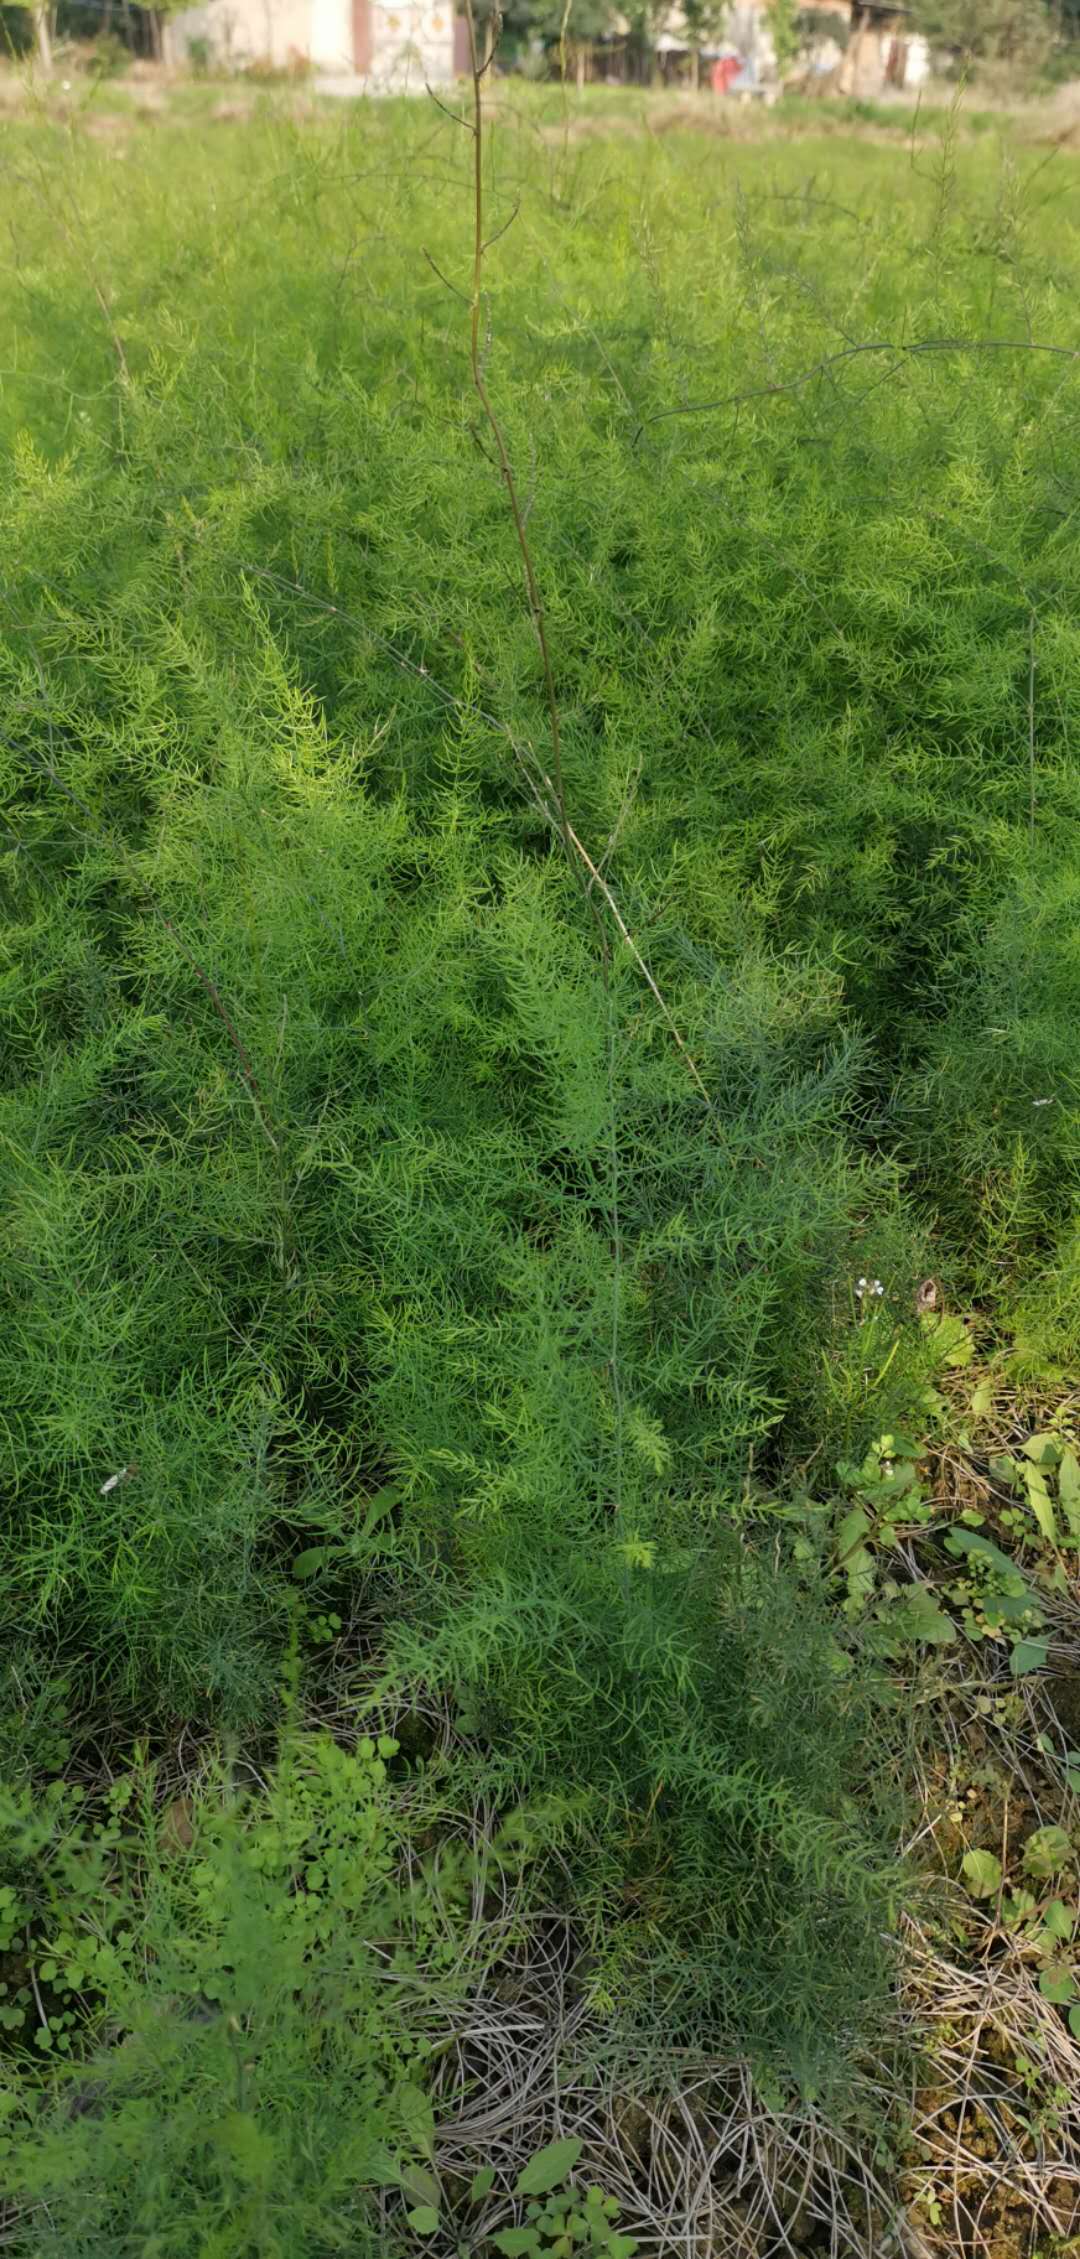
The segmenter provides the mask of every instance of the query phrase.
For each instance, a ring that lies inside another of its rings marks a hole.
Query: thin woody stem
[[[494,16],[486,52],[481,58],[472,0],[465,0],[465,14],[468,31],[473,95],[474,187],[474,244],[470,334],[470,353],[472,380],[492,436],[498,464],[507,495],[521,557],[528,601],[540,650],[552,753],[552,774],[559,829],[568,861],[577,870],[566,812],[560,718],[547,633],[545,610],[526,530],[525,520],[505,439],[484,380],[481,346],[481,322],[485,244],[484,229],[483,131],[482,79],[492,63],[499,32],[499,15]]]
[[[474,246],[470,320],[470,355],[472,380],[494,443],[497,466],[505,486],[521,558],[528,603],[540,650],[551,747],[551,773],[540,772],[554,803],[553,813],[566,857],[580,884],[597,928],[606,987],[610,973],[608,938],[595,899],[596,890],[603,896],[622,936],[659,1006],[698,1090],[709,1103],[705,1083],[670,1011],[629,930],[602,875],[569,823],[566,805],[559,706],[551,660],[545,610],[526,528],[527,511],[523,510],[505,438],[484,379],[481,328],[484,253],[489,246],[484,234],[483,121],[482,81],[491,66],[499,37],[500,17],[496,11],[483,54],[479,45],[473,0],[463,0],[468,32],[472,89]]]

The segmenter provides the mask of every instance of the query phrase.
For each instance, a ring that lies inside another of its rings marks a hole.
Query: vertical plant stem
[[[33,9],[33,17],[38,61],[45,75],[51,75],[53,66],[52,43],[47,9],[42,3]]]
[[[560,81],[560,97],[562,117],[562,133],[559,193],[563,193],[569,142],[569,106],[567,86],[567,31],[573,0],[564,0],[559,39]]]
[[[610,949],[593,890],[597,886],[608,903],[623,938],[643,972],[702,1096],[708,1101],[708,1092],[695,1062],[599,871],[570,825],[567,813],[563,768],[560,714],[550,653],[545,610],[509,451],[484,378],[480,328],[483,298],[484,228],[484,197],[483,80],[494,61],[502,20],[496,11],[483,54],[479,45],[473,0],[463,0],[468,32],[472,86],[473,186],[473,270],[470,309],[470,359],[473,384],[494,443],[498,466],[505,486],[521,559],[528,603],[540,649],[551,749],[551,773],[540,772],[553,797],[555,816],[566,857],[580,884],[598,932],[605,983],[610,983]]]
[[[1029,837],[1034,840],[1036,811],[1036,770],[1034,689],[1036,664],[1036,649],[1035,642],[1036,616],[1033,609],[1029,614],[1028,728],[1029,744]]]
[[[472,380],[495,446],[498,465],[506,490],[521,559],[529,607],[540,649],[551,746],[552,772],[558,824],[566,856],[573,870],[579,871],[569,832],[564,788],[560,718],[547,632],[546,616],[513,469],[503,432],[489,395],[484,377],[480,330],[483,292],[484,232],[484,152],[482,82],[493,61],[500,30],[500,16],[494,15],[485,51],[481,56],[472,0],[465,0],[472,84],[474,239],[470,334],[470,355]]]
[[[623,1255],[620,1198],[620,1181],[615,1067],[616,1063],[614,1001],[607,965],[605,960],[605,984],[608,1025],[607,1054],[609,1145],[609,1193],[613,1267],[612,1286],[610,1364],[616,1435],[614,1510],[617,1524],[621,1517],[623,1505],[625,1409],[620,1365]]]
[[[540,649],[551,746],[551,785],[564,852],[582,887],[599,935],[608,1024],[607,1041],[610,1121],[609,1188],[613,1259],[610,1362],[616,1428],[615,1513],[621,1516],[623,1496],[624,1407],[620,1372],[622,1263],[618,1138],[615,1101],[615,1032],[609,944],[591,887],[582,866],[597,876],[570,827],[566,807],[559,708],[550,653],[545,611],[509,452],[485,382],[481,346],[484,253],[483,78],[493,62],[501,21],[495,14],[483,56],[478,45],[473,0],[464,0],[469,40],[472,83],[474,226],[473,272],[470,317],[470,352],[472,379],[493,440],[520,551],[527,597]],[[561,34],[564,128],[566,123],[565,40],[571,0],[566,0]]]

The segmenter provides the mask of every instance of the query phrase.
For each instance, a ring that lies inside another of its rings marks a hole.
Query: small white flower
[[[66,92],[70,91],[71,86],[71,82],[65,79],[62,83],[62,91]]]
[[[1035,1099],[1032,1103],[1034,1108],[1039,1108],[1047,1106],[1054,1102],[1053,1096],[1040,1098]]]
[[[101,1484],[99,1495],[107,1496],[120,1485],[132,1480],[139,1472],[138,1464],[133,1462],[110,1476]]]

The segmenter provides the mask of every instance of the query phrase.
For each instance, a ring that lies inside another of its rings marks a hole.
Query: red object
[[[739,74],[742,62],[738,56],[717,58],[712,65],[711,74],[711,89],[718,94],[726,94],[732,82]]]

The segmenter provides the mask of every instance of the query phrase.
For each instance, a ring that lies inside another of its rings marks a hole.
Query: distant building
[[[233,70],[261,63],[282,69],[308,67],[325,76],[357,79],[372,91],[423,91],[424,83],[446,84],[455,74],[455,0],[206,0],[167,19],[165,59],[184,64],[191,49]]]
[[[851,0],[849,41],[837,73],[837,91],[861,98],[874,98],[890,87],[902,89],[920,86],[929,74],[929,51],[927,41],[916,32],[912,8],[873,4],[874,0]]]
[[[927,40],[917,31],[914,12],[911,7],[876,4],[876,0],[803,0],[797,11],[805,38],[800,67],[825,87],[867,100],[883,94],[887,88],[917,88],[929,77],[930,55]],[[768,23],[767,0],[732,0],[725,20],[725,35],[767,75],[775,63]]]

